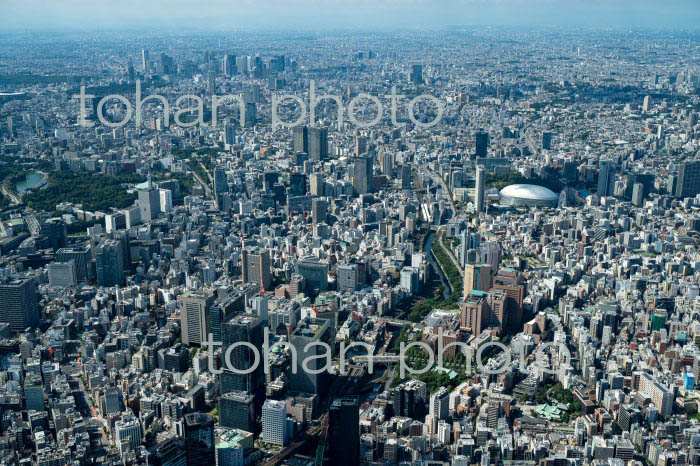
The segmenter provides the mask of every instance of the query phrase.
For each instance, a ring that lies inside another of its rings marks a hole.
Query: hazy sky
[[[228,29],[278,28],[283,29],[321,29],[359,27],[363,28],[484,24],[497,25],[573,25],[641,27],[698,27],[700,23],[700,0],[400,0],[327,0],[323,1],[301,0],[108,0],[0,0],[0,29],[65,29],[182,27]]]

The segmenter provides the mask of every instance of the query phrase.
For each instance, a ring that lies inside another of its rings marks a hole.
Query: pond
[[[44,175],[41,173],[35,171],[27,173],[24,181],[18,182],[15,186],[17,193],[21,193],[29,189],[33,189],[37,187],[41,184]]]

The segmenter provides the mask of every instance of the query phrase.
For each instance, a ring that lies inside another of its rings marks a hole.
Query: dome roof
[[[542,186],[526,184],[514,184],[504,187],[498,194],[512,198],[548,201],[553,201],[558,200],[558,195],[549,189]]]

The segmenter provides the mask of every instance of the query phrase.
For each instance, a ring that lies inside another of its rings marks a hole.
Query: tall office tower
[[[392,391],[393,410],[395,416],[409,417],[415,419],[424,417],[425,413],[425,403],[427,395],[427,387],[425,383],[415,379],[411,379],[395,387]]]
[[[329,273],[328,263],[319,261],[314,257],[306,257],[297,261],[295,268],[295,273],[305,278],[306,282],[306,291],[316,294],[327,291],[328,287],[328,271]]]
[[[462,305],[460,315],[460,328],[465,331],[477,336],[481,333],[488,313],[488,307],[486,295],[482,293],[483,294],[471,294],[466,296]]]
[[[598,178],[597,195],[600,197],[610,196],[614,191],[615,169],[611,161],[605,160],[601,160],[599,163],[599,173]]]
[[[643,102],[643,106],[642,110],[646,113],[650,111],[652,103],[651,100],[651,96],[647,95],[646,97],[645,95]]]
[[[148,188],[138,190],[138,201],[140,212],[142,222],[148,222],[157,218],[160,213],[160,200],[159,191],[153,188],[150,182]]]
[[[477,213],[482,213],[484,210],[485,184],[485,170],[483,166],[479,165],[476,169],[475,192],[475,208]]]
[[[465,298],[472,294],[474,290],[486,292],[490,290],[491,284],[491,266],[487,264],[468,264],[465,266],[464,281],[464,291],[463,295]]]
[[[435,416],[437,420],[446,420],[449,416],[449,392],[445,387],[441,387],[433,393],[430,397],[429,406],[429,413]]]
[[[245,106],[245,126],[248,127],[254,126],[257,121],[257,107],[255,102],[247,102]]]
[[[233,55],[227,54],[224,56],[223,67],[223,71],[226,77],[227,76],[231,76],[235,74],[235,63],[236,57]]]
[[[244,249],[241,254],[241,258],[242,278],[245,283],[257,283],[261,287],[263,291],[270,291],[272,287],[270,253],[268,249],[255,249],[250,250]]]
[[[675,195],[678,198],[684,198],[693,197],[700,193],[700,161],[683,162],[680,167],[679,172]]]
[[[356,140],[355,155],[358,156],[362,155],[368,152],[369,146],[369,142],[367,137],[363,136],[362,136],[358,135],[356,135]]]
[[[225,168],[226,167],[218,166],[214,168],[214,190],[217,201],[218,199],[219,201],[220,195],[228,191],[228,183]]]
[[[92,271],[90,265],[91,259],[90,246],[76,246],[71,248],[62,248],[57,251],[55,255],[55,260],[59,262],[67,262],[72,260],[74,262],[76,271],[76,279],[79,281],[84,281],[92,278]]]
[[[77,278],[75,264],[73,260],[66,262],[52,262],[47,265],[48,271],[49,284],[52,286],[61,287],[75,287],[77,284]]]
[[[12,116],[8,116],[7,118],[7,122],[8,132],[10,139],[14,136],[14,121]]]
[[[45,407],[44,396],[44,391],[41,378],[38,374],[32,373],[28,373],[24,381],[23,386],[26,411],[44,411]]]
[[[317,128],[313,127],[308,129],[308,153],[310,160],[320,161],[328,159],[328,130],[325,128]]]
[[[309,176],[310,184],[310,194],[316,196],[322,196],[325,194],[324,189],[324,183],[323,176],[319,173],[315,173]]]
[[[216,77],[215,72],[212,68],[208,71],[207,78],[207,93],[211,95],[215,94],[216,92],[216,86],[215,79]]]
[[[633,187],[631,203],[639,208],[643,205],[644,195],[644,185],[641,183],[634,183]]]
[[[408,190],[412,189],[412,168],[408,163],[404,163],[401,168],[401,188],[404,190]]]
[[[357,264],[340,264],[337,269],[336,276],[337,274],[337,288],[339,292],[349,291],[351,292],[357,289],[359,282],[359,268]]]
[[[527,292],[527,284],[520,273],[511,269],[501,269],[493,278],[493,289],[502,290],[506,292],[508,299],[507,305],[510,316],[510,326],[517,330],[521,330],[521,326],[523,322],[523,304],[525,296]]]
[[[263,321],[259,317],[248,314],[239,314],[222,324],[222,350],[228,360],[224,364],[225,372],[220,375],[220,392],[225,393],[232,391],[243,391],[260,399],[264,391],[264,366],[260,360],[255,367],[255,352],[250,348],[250,344],[256,348],[262,358],[263,334]],[[233,349],[229,350],[232,345],[235,345]]]
[[[198,412],[185,414],[182,423],[183,427],[181,435],[185,438],[187,454],[187,466],[210,466],[214,464],[215,458],[215,435],[214,418],[210,414]]]
[[[129,414],[116,421],[114,430],[115,432],[116,441],[120,455],[123,457],[126,452],[130,451],[134,451],[141,445],[143,435],[141,425],[138,419],[134,416]]]
[[[295,196],[304,196],[306,193],[306,174],[294,172],[290,174],[290,195]]]
[[[217,432],[216,457],[216,466],[243,466],[245,463],[245,453],[253,447],[253,433],[236,430],[231,430],[225,429]]]
[[[357,194],[366,194],[373,191],[373,158],[370,156],[357,156],[354,161],[353,188]]]
[[[154,466],[186,466],[186,447],[185,440],[182,438],[173,436],[162,441],[156,445],[148,460],[148,464]]]
[[[318,342],[329,344],[331,337],[330,321],[325,319],[316,319],[306,318],[298,323],[290,337],[290,342],[297,351],[297,368],[296,373],[290,373],[290,389],[294,391],[319,395],[325,392],[329,384],[329,375],[328,371],[320,371],[329,361],[324,357],[327,353],[321,345],[311,344]],[[305,359],[310,371],[304,370],[302,363]],[[310,373],[320,370],[319,374]],[[304,349],[310,344],[312,345],[306,350]]]
[[[309,130],[307,126],[295,126],[293,129],[293,149],[295,153],[309,153]]]
[[[109,287],[123,285],[125,278],[124,270],[125,270],[123,245],[121,241],[108,239],[99,244],[95,250],[97,281],[100,286]]]
[[[329,408],[328,443],[329,464],[336,466],[352,466],[360,464],[360,440],[359,417],[359,410],[358,399],[347,397],[333,400]]]
[[[219,423],[221,427],[241,429],[250,432],[255,432],[255,419],[254,396],[242,391],[233,391],[221,395],[218,405],[219,417]]]
[[[40,226],[40,235],[46,237],[48,244],[54,251],[67,246],[67,226],[65,222],[58,218],[54,218],[44,221]]]
[[[224,127],[224,143],[226,146],[230,146],[235,144],[235,126],[231,124],[226,124]]]
[[[0,323],[5,323],[9,324],[10,331],[15,332],[23,331],[30,327],[36,327],[39,323],[39,310],[37,294],[37,284],[34,278],[21,278],[17,279],[11,279],[0,283]]]
[[[542,149],[545,150],[551,150],[551,146],[553,134],[549,132],[543,132],[542,135]]]
[[[325,223],[327,219],[328,202],[324,199],[316,198],[312,200],[312,220],[314,224],[319,223]]]
[[[168,189],[159,189],[160,205],[159,207],[161,212],[166,213],[172,213],[173,209],[172,191]]]
[[[210,340],[208,335],[211,330],[209,318],[209,309],[214,300],[213,294],[188,292],[178,298],[180,313],[181,339],[184,344],[189,346],[193,345],[198,346],[204,341]]]
[[[262,438],[264,443],[284,446],[287,440],[287,404],[283,401],[269,399],[263,404],[262,411]]]
[[[410,82],[416,84],[422,84],[423,82],[423,69],[422,65],[418,64],[413,64],[412,67],[410,77]]]
[[[149,59],[149,51],[146,49],[142,49],[142,67],[144,71],[144,72],[148,69]]]
[[[379,156],[379,160],[380,168],[381,172],[388,177],[391,177],[393,172],[393,154],[389,152],[382,152]]]
[[[475,134],[475,155],[478,157],[487,157],[489,144],[489,137],[488,132],[480,131]]]

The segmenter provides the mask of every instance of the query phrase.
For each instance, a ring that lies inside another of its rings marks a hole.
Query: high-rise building
[[[446,420],[449,416],[449,391],[444,387],[440,387],[430,396],[429,407],[429,413],[435,416],[437,420]]]
[[[71,248],[62,248],[57,251],[55,255],[56,262],[67,262],[72,260],[75,264],[76,278],[79,281],[84,281],[92,278],[92,270],[90,266],[91,257],[90,248],[89,246],[75,246]]]
[[[392,391],[393,411],[395,416],[409,417],[414,419],[423,418],[425,414],[424,408],[427,394],[427,385],[423,382],[415,379],[411,379],[394,388]]]
[[[257,249],[251,250],[243,249],[241,256],[242,278],[245,283],[257,283],[264,290],[271,290],[272,286],[270,255],[269,250],[265,249]]]
[[[328,157],[328,131],[324,128],[317,128],[313,127],[308,129],[308,153],[310,160],[317,160],[315,161],[326,160]]]
[[[358,400],[355,398],[337,398],[330,403],[329,412],[328,437],[328,446],[329,464],[340,466],[351,466],[360,464],[360,444],[359,411]]]
[[[550,132],[543,132],[542,135],[542,149],[545,150],[551,150],[552,136],[554,135]]]
[[[639,392],[648,395],[658,410],[661,417],[666,418],[672,414],[673,404],[673,394],[668,389],[668,388],[662,385],[651,375],[646,372],[639,372]]]
[[[59,218],[52,218],[41,223],[40,228],[40,236],[47,238],[47,245],[55,251],[59,249],[67,246],[67,226],[65,222]]]
[[[474,290],[486,292],[490,290],[491,284],[491,266],[487,264],[466,264],[464,276],[464,290],[463,295],[465,298],[472,294]]]
[[[236,58],[234,55],[226,54],[224,55],[223,68],[223,72],[225,76],[231,76],[235,74],[235,62]]]
[[[482,165],[476,167],[475,194],[475,208],[477,213],[482,213],[484,210],[485,182],[485,169]]]
[[[73,260],[66,262],[53,262],[47,265],[49,282],[50,286],[63,287],[75,287],[77,284],[77,278],[75,264]]]
[[[185,441],[183,438],[174,436],[166,439],[156,445],[149,458],[149,465],[156,466],[187,466],[186,449]]]
[[[646,97],[645,95],[643,102],[643,106],[642,110],[646,113],[650,111],[652,102],[651,99],[652,99],[651,96],[647,95]]]
[[[359,282],[359,268],[357,264],[340,264],[337,269],[336,275],[337,277],[337,288],[339,292],[349,291],[351,292],[357,289]]]
[[[424,82],[423,79],[423,68],[421,64],[413,64],[412,67],[410,77],[410,82],[416,84],[421,84]]]
[[[142,49],[142,67],[144,71],[144,72],[148,69],[149,59],[150,61],[149,52],[147,49]]]
[[[255,432],[255,419],[254,396],[242,391],[233,391],[221,395],[218,406],[219,414],[219,424],[223,427],[241,429],[250,432]]]
[[[235,144],[235,126],[229,123],[224,126],[224,144],[227,146],[231,146]]]
[[[488,133],[482,131],[478,131],[475,135],[475,153],[476,157],[487,157],[488,153],[489,141],[489,137]]]
[[[306,291],[317,294],[328,290],[328,273],[329,271],[327,262],[321,262],[313,257],[309,257],[298,260],[295,267],[295,273],[305,278],[306,280]]]
[[[506,292],[508,299],[507,303],[509,316],[510,325],[515,329],[520,330],[523,322],[523,304],[525,296],[527,292],[527,285],[520,273],[512,269],[501,269],[493,278],[493,289],[502,290]]]
[[[125,269],[123,245],[121,241],[107,239],[98,245],[95,250],[96,271],[97,275],[97,282],[100,286],[109,287],[123,285],[125,278],[124,271]]]
[[[287,406],[285,402],[276,400],[267,399],[263,405],[262,410],[262,438],[264,443],[284,446],[287,441]]]
[[[184,414],[182,435],[185,439],[187,454],[187,466],[210,466],[214,464],[215,458],[215,438],[214,419],[210,414],[198,412]]]
[[[141,425],[138,419],[132,415],[126,415],[115,422],[115,433],[116,441],[120,455],[124,456],[127,451],[134,451],[141,445],[143,435]]]
[[[253,448],[253,433],[234,429],[226,429],[219,433],[216,446],[216,466],[245,466],[245,450]]]
[[[293,370],[290,376],[290,389],[294,391],[313,394],[319,394],[324,393],[329,381],[329,371],[322,371],[318,374],[310,373],[324,368],[327,361],[324,357],[327,353],[322,346],[314,343],[319,342],[328,344],[331,338],[330,320],[306,318],[298,323],[290,337],[290,342],[296,350],[297,358],[296,374]],[[307,366],[311,371],[304,370],[302,363],[307,360]]]
[[[371,156],[359,156],[354,158],[353,187],[357,194],[366,194],[373,191],[373,160]]]
[[[208,334],[211,330],[209,318],[209,308],[213,302],[214,298],[213,294],[189,292],[179,297],[181,336],[182,343],[189,346],[193,345],[197,346],[201,345],[202,341],[209,341]]]
[[[172,212],[173,208],[172,191],[168,189],[159,189],[160,205],[160,211],[164,213],[168,213]]]
[[[639,208],[643,205],[644,195],[644,185],[641,183],[634,183],[633,187],[631,203]]]
[[[309,153],[309,134],[308,127],[304,126],[297,126],[293,128],[293,149],[295,153]]]
[[[599,171],[597,191],[597,195],[600,197],[610,196],[614,192],[615,168],[610,160],[601,160],[599,164]]]
[[[256,367],[255,352],[250,345],[257,348],[258,357],[262,358],[263,336],[263,321],[259,317],[249,314],[239,314],[234,316],[228,321],[222,324],[222,351],[225,356],[224,367],[226,371],[220,375],[220,389],[221,393],[233,391],[242,391],[255,396],[260,396],[264,391],[264,366],[259,359]],[[229,370],[234,368],[236,372]]]
[[[23,387],[25,402],[25,407],[27,411],[45,411],[44,395],[44,391],[41,378],[39,375],[32,373],[28,373],[23,383]]]
[[[138,201],[141,217],[141,221],[148,222],[157,218],[160,212],[160,196],[159,191],[150,186],[146,189],[142,189],[138,190]]]
[[[220,195],[228,191],[228,183],[225,168],[226,167],[218,166],[214,168],[214,191],[217,201],[220,199]]]
[[[406,190],[412,189],[412,169],[410,164],[404,163],[401,168],[401,189]]]
[[[312,200],[312,219],[313,223],[325,223],[327,219],[327,215],[328,203],[325,199],[316,198]]]
[[[488,306],[486,296],[483,292],[478,294],[471,294],[465,297],[461,308],[460,321],[460,328],[464,331],[468,332],[476,336],[480,334],[484,326],[488,310]]]
[[[693,197],[700,193],[700,161],[693,161],[689,162],[685,162],[680,165],[677,184],[675,194],[676,198],[684,198]]]

